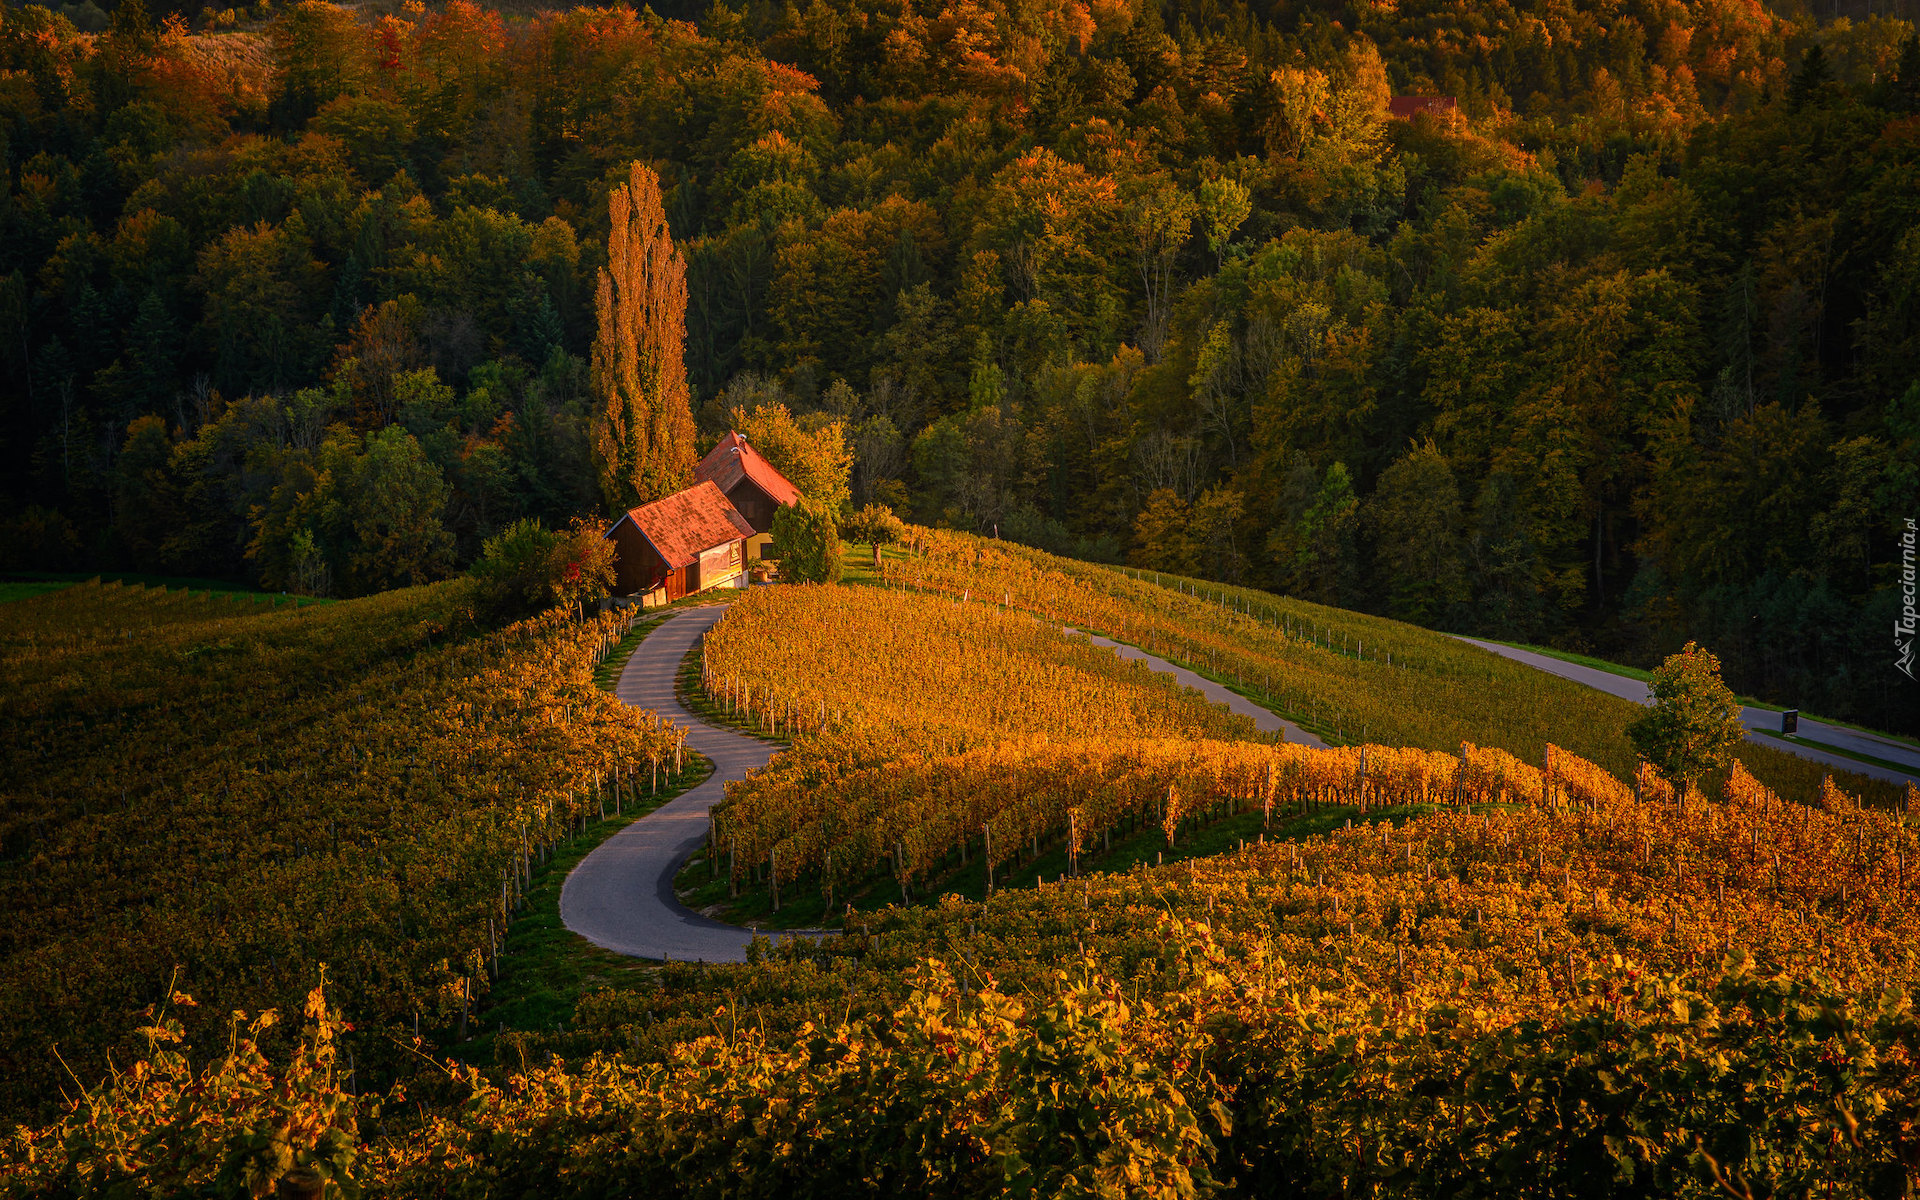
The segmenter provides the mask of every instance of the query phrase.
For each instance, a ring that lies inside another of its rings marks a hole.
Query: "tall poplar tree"
[[[609,508],[616,511],[663,497],[689,485],[696,460],[684,351],[687,297],[685,260],[671,242],[657,174],[636,160],[628,182],[611,192],[608,265],[599,272],[596,305],[598,327],[591,360],[593,394],[597,400],[593,438],[601,489]]]

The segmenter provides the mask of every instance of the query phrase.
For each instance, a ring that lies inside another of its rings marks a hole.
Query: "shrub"
[[[527,518],[513,523],[486,541],[470,572],[482,595],[482,606],[496,619],[528,614],[542,606],[548,598],[548,574],[559,540],[557,535],[544,529],[537,519]]]
[[[840,578],[839,531],[832,511],[826,506],[803,497],[794,504],[780,509],[775,514],[772,530],[775,541],[780,550],[781,573],[785,578],[798,582],[832,583]]]
[[[580,616],[590,604],[608,596],[616,581],[614,544],[606,538],[599,522],[583,518],[575,518],[567,531],[553,535],[553,544],[547,560],[546,592],[552,602],[569,606]]]

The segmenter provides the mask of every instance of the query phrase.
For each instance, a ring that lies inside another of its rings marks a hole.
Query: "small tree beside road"
[[[1745,734],[1739,702],[1722,680],[1717,656],[1689,641],[1680,653],[1669,656],[1655,672],[1650,686],[1652,707],[1628,726],[1626,732],[1636,751],[1682,794],[1710,771],[1726,765]]]
[[[567,530],[557,532],[548,563],[548,590],[553,603],[567,606],[576,617],[584,617],[592,606],[609,595],[616,582],[615,546],[605,537],[599,522],[576,517]]]

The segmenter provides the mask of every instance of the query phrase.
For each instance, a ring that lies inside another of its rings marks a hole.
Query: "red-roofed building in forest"
[[[639,597],[645,606],[663,604],[711,587],[746,587],[747,542],[756,530],[713,482],[703,480],[690,488],[628,511],[611,526],[605,535],[615,543],[616,596]]]
[[[1389,119],[1411,121],[1417,116],[1425,114],[1443,123],[1456,122],[1460,116],[1456,98],[1450,96],[1398,95],[1390,97],[1388,107]]]
[[[714,483],[752,526],[754,536],[749,539],[749,558],[759,558],[770,540],[774,513],[781,507],[793,504],[800,496],[799,491],[736,431],[730,431],[699,463],[695,471],[696,480]]]

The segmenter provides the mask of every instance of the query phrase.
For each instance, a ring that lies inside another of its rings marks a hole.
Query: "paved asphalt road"
[[[1920,782],[1920,749],[1892,740],[1802,717],[1797,726],[1801,737],[1904,765],[1904,771],[1886,768],[1754,731],[1764,730],[1778,733],[1781,714],[1767,709],[1743,707],[1742,720],[1749,730],[1748,741],[1787,751],[1816,762],[1892,782]],[[1648,704],[1649,689],[1642,681],[1525,650],[1473,638],[1461,638],[1475,646],[1639,704]]]
[[[724,797],[724,785],[769,762],[774,745],[702,722],[678,703],[673,684],[683,657],[726,610],[724,604],[688,609],[666,620],[640,643],[622,671],[615,692],[624,703],[653,711],[688,730],[687,744],[713,760],[716,769],[706,781],[608,838],[577,865],[563,884],[559,912],[566,927],[607,950],[641,958],[743,963],[754,931],[701,917],[679,901],[672,885],[680,867],[705,841],[708,808]],[[1288,740],[1320,746],[1317,738],[1217,684],[1132,647],[1094,636],[1091,641],[1174,677],[1255,721],[1262,730],[1283,729]]]
[[[724,797],[724,785],[767,763],[776,749],[772,744],[702,722],[678,703],[674,685],[681,661],[698,640],[726,612],[723,604],[689,609],[667,619],[640,643],[622,671],[615,692],[624,703],[651,711],[687,730],[687,744],[712,760],[715,768],[707,780],[610,837],[577,865],[563,884],[559,911],[565,926],[605,949],[642,958],[742,962],[754,932],[700,916],[678,901],[672,884],[681,865],[704,843],[708,830],[707,809]]]

